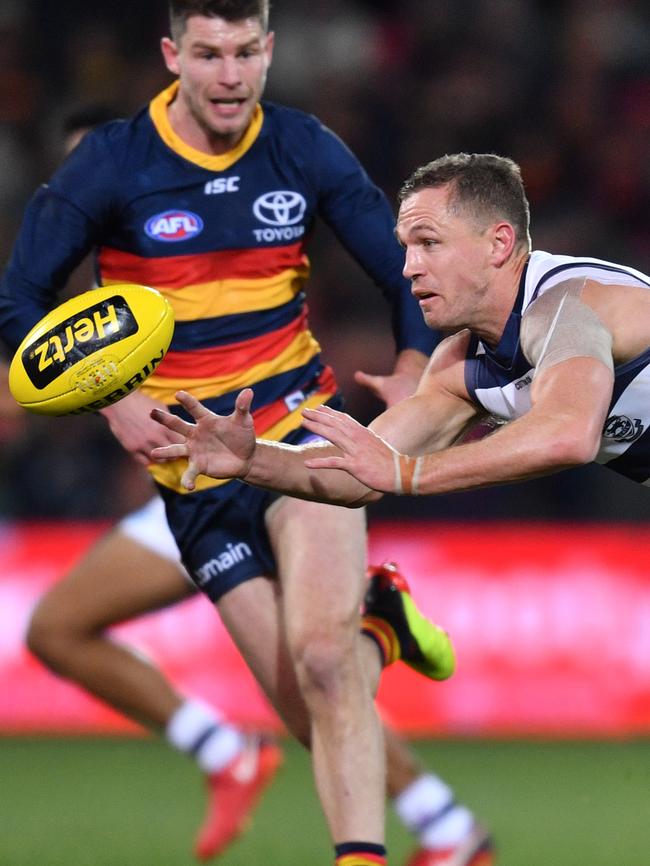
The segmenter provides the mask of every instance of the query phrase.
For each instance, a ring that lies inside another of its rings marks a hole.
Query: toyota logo
[[[306,202],[303,196],[297,192],[284,190],[265,193],[256,200],[253,205],[253,214],[263,223],[274,226],[287,226],[296,224],[303,218],[306,208]]]

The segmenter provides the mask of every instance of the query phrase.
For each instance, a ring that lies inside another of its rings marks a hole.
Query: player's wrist
[[[420,478],[424,456],[412,457],[393,451],[393,457],[395,474],[394,487],[394,493],[398,495],[419,495]]]
[[[254,477],[253,468],[253,456],[247,460],[243,461],[243,469],[238,473],[237,478],[242,482],[254,485],[258,479]]]

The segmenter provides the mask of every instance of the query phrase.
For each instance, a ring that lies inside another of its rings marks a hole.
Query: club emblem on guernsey
[[[201,233],[204,225],[202,219],[194,212],[179,210],[169,210],[157,214],[149,218],[145,224],[145,232],[152,239],[171,243],[185,241]]]
[[[604,437],[615,441],[630,442],[634,441],[641,436],[644,431],[644,426],[639,419],[634,419],[624,415],[616,416],[611,416],[606,420],[603,432]]]

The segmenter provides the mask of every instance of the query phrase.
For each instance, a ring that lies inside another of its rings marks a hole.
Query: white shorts
[[[130,513],[120,520],[115,529],[165,559],[178,564],[182,568],[179,550],[167,522],[164,504],[161,498],[156,495],[136,511]]]

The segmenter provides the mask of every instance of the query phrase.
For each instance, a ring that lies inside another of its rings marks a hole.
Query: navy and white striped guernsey
[[[632,268],[593,258],[561,256],[534,250],[524,269],[515,303],[499,343],[492,349],[474,336],[469,344],[465,367],[465,383],[471,398],[493,415],[506,420],[512,420],[523,415],[531,408],[530,391],[534,370],[520,348],[520,327],[523,314],[536,298],[557,284],[570,279],[587,278],[604,284],[637,286],[650,289],[650,277]],[[639,483],[650,484],[650,336],[649,347],[637,357],[615,368],[614,389],[596,461]]]

